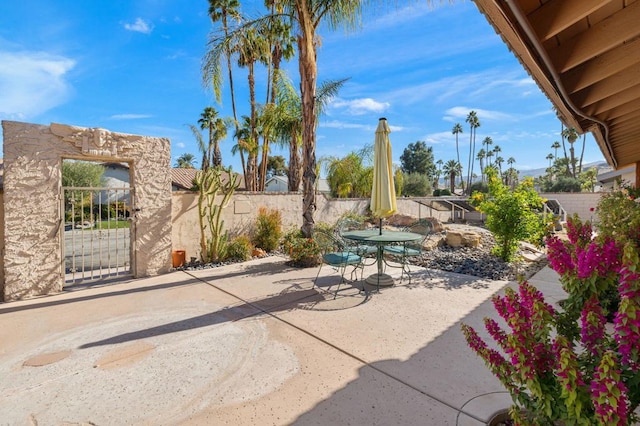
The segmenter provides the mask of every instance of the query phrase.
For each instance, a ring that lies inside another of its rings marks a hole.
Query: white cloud
[[[175,144],[177,148],[179,148],[184,149],[186,146],[187,145],[183,142],[176,142]]]
[[[442,118],[446,121],[456,121],[460,122],[466,119],[470,111],[475,111],[482,125],[482,120],[499,121],[510,121],[515,120],[515,117],[509,114],[501,112],[476,108],[471,108],[463,106],[458,106],[447,109],[445,112],[445,117]]]
[[[115,115],[110,116],[110,119],[119,120],[131,120],[136,119],[149,118],[153,116],[149,114],[117,114]]]
[[[375,127],[367,125],[355,123],[350,123],[335,120],[331,121],[321,122],[318,127],[330,128],[349,129],[375,130]]]
[[[74,60],[64,57],[41,52],[7,52],[0,51],[0,110],[0,114],[11,119],[24,119],[36,116],[46,111],[66,102],[72,92],[72,88],[66,80],[68,72],[73,69],[76,64]]]
[[[137,18],[133,24],[127,23],[123,25],[126,30],[143,33],[144,34],[150,34],[153,29],[153,25],[147,22],[141,18]]]
[[[371,112],[381,113],[388,109],[391,105],[387,102],[379,102],[371,98],[363,98],[351,100],[345,100],[337,98],[331,103],[331,107],[335,108],[346,109],[346,112],[352,115],[362,115]]]

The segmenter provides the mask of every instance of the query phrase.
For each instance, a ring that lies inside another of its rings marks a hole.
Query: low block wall
[[[540,195],[544,198],[557,200],[570,217],[571,216],[577,213],[581,220],[592,220],[596,218],[595,212],[590,210],[591,209],[596,207],[601,197],[604,193],[598,192],[596,193],[541,193]]]

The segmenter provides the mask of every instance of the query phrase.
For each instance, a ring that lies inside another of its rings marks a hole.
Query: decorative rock
[[[263,257],[267,255],[267,252],[264,250],[260,248],[254,248],[252,252],[252,257]]]
[[[387,220],[387,224],[397,227],[403,227],[408,226],[417,220],[417,219],[413,217],[408,215],[403,215],[398,214],[390,216]]]
[[[463,241],[462,233],[456,231],[452,231],[448,230],[446,233],[446,242],[448,246],[456,248],[464,246]]]
[[[432,232],[439,233],[444,231],[444,227],[441,221],[436,218],[433,217],[425,218],[425,220],[429,221],[431,224],[434,231]]]
[[[462,234],[462,241],[463,245],[467,247],[476,248],[480,246],[480,236],[478,233],[472,232],[466,232]]]

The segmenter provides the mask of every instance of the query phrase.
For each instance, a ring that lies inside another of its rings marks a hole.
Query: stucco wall
[[[255,225],[258,211],[261,206],[279,210],[282,216],[283,226],[286,230],[300,227],[302,223],[302,193],[253,193],[239,192],[234,195],[229,205],[223,212],[224,227],[233,236],[249,233]],[[199,240],[200,234],[198,221],[196,193],[181,191],[172,193],[173,243],[173,250],[186,250],[187,261],[191,257],[200,258]],[[314,217],[316,222],[334,223],[344,214],[348,212],[366,215],[370,199],[328,199],[322,194],[317,195],[317,209]],[[593,219],[594,213],[588,209],[596,206],[601,193],[552,193],[540,195],[546,198],[558,200],[570,216],[576,212],[584,220]],[[417,218],[434,217],[445,223],[451,220],[451,211],[436,211],[416,201],[427,201],[429,197],[422,198],[401,198],[397,199],[398,214],[409,215]],[[473,221],[481,220],[480,214],[466,214],[465,219]]]
[[[168,139],[114,133],[106,130],[54,124],[47,126],[8,121],[3,121],[4,141],[4,273],[5,283],[3,296],[6,301],[61,291],[64,283],[62,267],[61,232],[63,220],[60,199],[62,158],[102,161],[125,161],[132,164],[136,212],[132,229],[133,275],[137,277],[167,272],[171,265],[171,205],[170,144]]]
[[[224,229],[229,231],[231,236],[250,233],[254,228],[260,206],[279,210],[282,217],[283,229],[288,230],[301,227],[302,221],[302,193],[255,193],[239,192],[234,194],[228,207],[223,210]],[[189,191],[177,191],[172,194],[172,213],[173,223],[172,230],[173,250],[185,250],[187,262],[191,256],[200,259],[200,233],[197,204],[197,194]],[[333,224],[342,216],[347,213],[352,213],[366,215],[370,200],[366,198],[356,199],[329,199],[323,194],[317,194],[317,209],[314,215],[316,223],[323,222]],[[437,212],[420,205],[413,200],[408,198],[398,199],[398,213],[412,216],[417,218],[424,217],[437,217],[444,222],[448,221],[451,216],[450,212]]]
[[[576,213],[583,220],[591,220],[597,218],[594,212],[590,211],[591,208],[595,208],[597,205],[599,200],[603,193],[598,192],[596,193],[543,193],[539,195],[544,198],[557,200],[565,210],[569,217]]]

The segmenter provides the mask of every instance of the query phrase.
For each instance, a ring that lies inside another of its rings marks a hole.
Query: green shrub
[[[302,233],[300,229],[295,229],[288,232],[283,236],[282,247],[283,252],[289,256],[293,265],[303,267],[310,267],[319,265],[321,261],[320,259],[321,249],[313,238],[306,238]]]
[[[494,248],[494,254],[506,261],[511,261],[516,253],[519,241],[529,241],[535,244],[541,243],[546,231],[547,227],[540,213],[543,205],[543,200],[534,189],[532,179],[526,179],[513,189],[501,182],[495,171],[491,170],[488,173],[488,181],[489,193],[485,194],[478,192],[472,194],[471,201],[481,212],[487,215],[486,224],[487,228],[494,234],[497,244]]]
[[[579,179],[571,177],[561,176],[552,184],[548,190],[550,192],[570,192],[574,193],[582,191],[582,185]]]
[[[608,236],[623,242],[630,240],[640,246],[640,205],[635,201],[639,194],[635,188],[631,187],[623,187],[622,189],[609,193],[603,195],[597,205],[597,213],[599,220],[597,226],[600,236]]]
[[[478,192],[483,193],[487,193],[489,192],[489,188],[487,183],[485,182],[479,181],[471,184],[470,189],[470,193]]]
[[[451,195],[451,191],[447,188],[444,188],[440,190],[440,196],[449,196]]]
[[[426,175],[417,173],[411,173],[404,176],[404,181],[403,194],[407,196],[426,196],[433,191],[432,190],[428,177]]]
[[[245,261],[251,259],[252,255],[253,247],[249,237],[245,235],[242,235],[235,238],[227,244],[226,249],[226,256],[225,260],[232,260]]]
[[[282,224],[281,213],[277,210],[269,210],[265,207],[260,207],[257,219],[256,230],[253,241],[255,246],[269,252],[275,250],[278,246],[279,241],[282,235]]]

